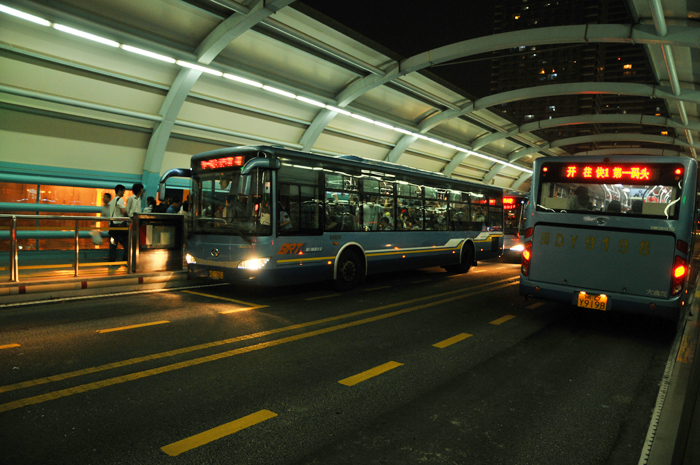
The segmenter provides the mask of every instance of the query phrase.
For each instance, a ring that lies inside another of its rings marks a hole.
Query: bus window
[[[318,171],[313,171],[309,169],[289,166],[284,166],[278,173],[278,224],[278,231],[280,235],[321,234],[320,224],[321,210],[321,203],[318,193]]]
[[[394,208],[393,187],[390,183],[373,179],[363,179],[362,210],[363,231],[390,231],[394,230]],[[379,195],[380,193],[385,195]]]
[[[397,183],[398,199],[398,209],[397,230],[423,230],[423,208],[422,191],[421,186],[400,182]]]

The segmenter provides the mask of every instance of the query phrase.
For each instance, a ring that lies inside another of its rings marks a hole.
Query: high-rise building
[[[492,63],[491,88],[492,94],[523,88],[559,83],[588,82],[616,82],[656,84],[645,50],[640,45],[588,43],[541,46],[523,46],[495,53]],[[552,26],[590,24],[632,24],[632,19],[625,0],[495,0],[494,34],[520,30]],[[506,104],[496,108],[520,123],[567,116],[593,114],[638,114],[668,116],[664,100],[614,95],[587,94],[539,98]],[[606,124],[571,126],[541,131],[537,134],[548,140],[555,140],[600,133],[636,133],[674,135],[672,129],[638,125]],[[563,147],[571,153],[614,147],[659,147],[654,144],[634,142],[600,142]]]

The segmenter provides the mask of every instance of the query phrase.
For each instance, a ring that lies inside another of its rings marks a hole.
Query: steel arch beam
[[[530,173],[524,173],[510,186],[510,189],[517,190],[518,190],[521,185],[529,178],[533,175]]]
[[[487,184],[503,169],[506,165],[500,163],[496,163],[482,179],[482,183]],[[530,173],[525,173],[528,174]]]
[[[149,142],[143,168],[142,182],[150,192],[156,192],[160,175],[160,170],[168,142],[178,115],[186,98],[203,72],[183,67],[179,72],[164,101],[159,114],[163,117],[163,121],[157,123]],[[209,64],[232,41],[275,12],[293,2],[295,0],[255,0],[248,5],[249,11],[245,14],[236,13],[218,25],[202,42],[196,49],[197,61],[202,64]]]
[[[627,142],[634,141],[655,143],[669,145],[677,145],[687,147],[700,148],[700,144],[696,143],[691,145],[685,141],[673,137],[638,134],[600,134],[596,135],[576,137],[558,140],[544,144],[542,146],[521,150],[510,155],[509,160],[511,163],[525,156],[536,152],[546,148],[553,148],[571,145],[595,142]],[[627,149],[628,152],[636,149]]]
[[[656,149],[634,148],[634,155],[670,156],[677,157],[686,155],[684,153],[672,150],[660,149]],[[620,148],[618,149],[602,149],[575,153],[573,156],[598,155],[620,155],[629,154],[631,149],[627,148]]]
[[[681,89],[680,95],[675,95],[670,87],[633,83],[583,82],[577,83],[566,83],[524,88],[492,95],[476,100],[474,104],[474,111],[502,104],[536,98],[541,98],[553,96],[588,94],[598,94],[636,96],[689,102],[696,104],[700,104],[700,91],[692,89]]]
[[[472,147],[475,151],[487,145],[519,134],[558,127],[589,124],[635,124],[659,126],[667,127],[677,129],[689,129],[700,131],[700,122],[689,122],[687,127],[683,121],[670,118],[645,115],[621,114],[599,114],[595,115],[586,115],[556,118],[527,123],[507,132],[497,133],[493,133],[482,137],[472,142]]]
[[[653,25],[598,25],[560,26],[509,32],[497,35],[467,40],[428,51],[402,61],[397,70],[392,62],[391,69],[382,76],[369,75],[354,82],[338,95],[338,100],[343,97],[342,106],[346,106],[353,100],[368,91],[407,74],[441,63],[470,56],[524,45],[531,46],[564,43],[586,43],[590,42],[611,43],[654,43],[695,47],[700,47],[700,28],[673,26],[664,38],[658,37]],[[478,108],[468,104],[458,110],[453,108],[432,115],[421,123],[420,129],[426,131],[448,120],[471,112]],[[302,144],[306,150],[311,148],[326,126],[334,118],[322,110],[302,138]],[[392,158],[398,158],[392,149]],[[484,106],[489,101],[482,101]]]

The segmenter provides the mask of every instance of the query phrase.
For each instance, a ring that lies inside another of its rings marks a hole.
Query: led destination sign
[[[245,156],[234,156],[236,157],[217,158],[219,159],[202,160],[200,163],[202,169],[218,169],[237,166],[243,166],[245,160]]]
[[[683,167],[678,165],[670,167],[666,165],[662,167],[658,165],[650,164],[588,164],[570,163],[553,165],[549,163],[542,167],[542,176],[548,178],[554,178],[564,181],[618,183],[657,183],[662,177],[683,175]]]

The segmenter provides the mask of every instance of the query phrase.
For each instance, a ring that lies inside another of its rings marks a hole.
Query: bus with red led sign
[[[504,195],[503,201],[504,217],[504,251],[508,251],[520,253],[524,250],[524,244],[523,237],[525,219],[524,212],[529,199],[527,195],[514,194]]]
[[[677,318],[687,298],[687,284],[694,243],[693,236],[696,212],[697,162],[692,158],[637,156],[590,156],[539,158],[535,162],[525,226],[525,249],[522,256],[520,293],[527,296],[570,303],[577,307],[606,311],[626,311],[673,319]]]
[[[413,268],[440,266],[451,272],[465,273],[479,260],[500,257],[503,252],[503,190],[498,188],[449,178],[441,174],[348,155],[334,157],[293,151],[279,147],[256,146],[219,149],[192,156],[190,169],[172,169],[161,177],[161,191],[169,177],[190,177],[192,181],[186,238],[189,276],[273,286],[330,280],[340,289],[351,289],[371,274]]]

